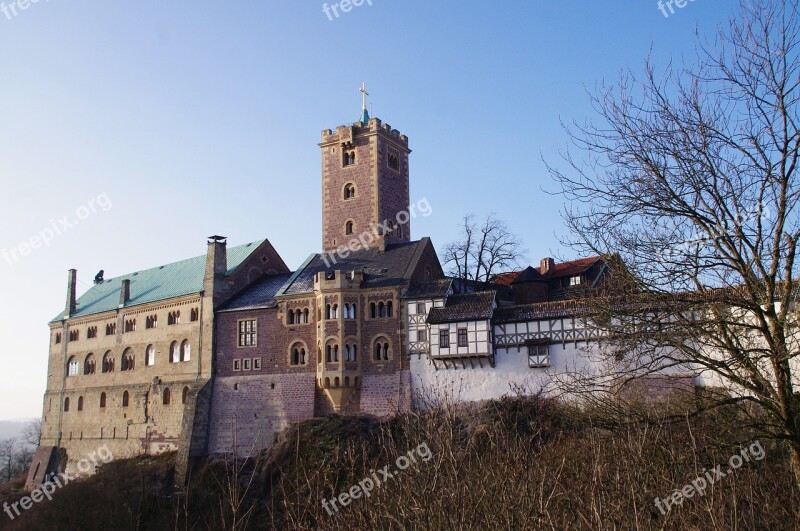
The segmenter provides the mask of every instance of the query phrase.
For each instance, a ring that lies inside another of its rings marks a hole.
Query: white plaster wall
[[[598,348],[596,343],[580,342],[576,343],[549,345],[551,368],[529,368],[528,363],[527,347],[498,348],[496,352],[496,365],[493,369],[484,358],[483,362],[484,368],[469,368],[469,360],[466,369],[436,369],[427,356],[412,355],[410,363],[413,390],[415,395],[420,394],[424,397],[436,396],[442,393],[453,399],[461,401],[474,401],[498,398],[505,395],[514,395],[517,387],[531,394],[552,389],[552,378],[554,373],[573,372],[577,370],[593,370],[597,368],[585,349]]]

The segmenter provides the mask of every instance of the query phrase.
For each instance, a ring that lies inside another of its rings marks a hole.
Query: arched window
[[[85,359],[84,366],[84,374],[87,375],[91,374],[95,374],[96,370],[96,362],[95,357],[93,353],[89,353]]]
[[[330,363],[331,362],[333,361],[332,354],[332,346],[327,344],[326,349],[326,362]]]
[[[378,305],[378,316],[382,318],[387,316],[386,315],[386,308],[384,302],[380,301]]]
[[[385,337],[379,337],[375,342],[373,349],[374,355],[376,361],[388,361],[390,358],[390,350],[388,339]]]
[[[182,395],[182,404],[186,404],[188,396],[189,390],[188,386],[187,386],[183,388]]]
[[[373,301],[371,304],[370,302],[370,317],[372,318],[376,318],[377,316],[376,305]]]
[[[326,317],[325,315],[326,320],[332,319],[331,318],[331,306],[332,305],[328,304],[326,306]]]
[[[309,309],[307,308],[306,307],[303,311],[303,323],[306,324],[309,322]]]
[[[128,407],[129,405],[129,393],[127,390],[123,392],[122,399],[122,407]]]
[[[64,412],[68,412],[69,410],[70,402],[69,397],[68,397],[64,399]]]
[[[112,351],[107,351],[104,355],[102,363],[102,373],[109,373],[114,372],[114,357]]]
[[[287,314],[287,324],[291,325],[295,323],[295,314],[293,311],[289,310]]]
[[[352,348],[352,357],[351,361],[356,362],[357,360],[357,345],[353,345]]]
[[[171,401],[171,393],[169,388],[165,388],[163,392],[163,395],[162,399],[163,405],[170,405]]]
[[[79,396],[78,401],[77,411],[82,411],[84,402],[83,396]]]
[[[334,362],[338,362],[339,360],[339,346],[335,344],[333,348]]]
[[[354,224],[351,220],[346,222],[345,233],[348,235],[352,235],[354,231]]]
[[[190,344],[188,340],[184,340],[181,345],[180,357],[180,361],[190,361],[191,353],[191,349]]]
[[[79,363],[76,357],[73,356],[69,358],[68,363],[67,372],[67,376],[77,376],[79,373]]]
[[[386,305],[386,309],[387,317],[391,318],[392,316],[393,318],[393,303],[392,301],[388,301]]]
[[[348,344],[345,345],[344,361],[347,362],[351,361],[351,346]]]
[[[355,197],[355,188],[353,184],[349,183],[345,185],[343,194],[345,200],[351,199]]]
[[[145,366],[153,366],[155,363],[155,349],[153,345],[148,345],[146,349],[145,358]]]
[[[124,351],[122,358],[121,371],[129,371],[134,369],[134,355],[132,349],[129,348]]]
[[[173,341],[170,346],[170,354],[169,359],[170,363],[177,363],[179,360],[179,347],[177,341]]]
[[[104,392],[102,392],[100,396],[100,400],[99,407],[101,408],[105,408],[106,406],[106,393]]]
[[[294,347],[291,351],[291,365],[300,365],[300,348],[296,347]]]
[[[338,304],[333,304],[331,308],[331,318],[333,319],[337,319],[338,317]]]
[[[357,318],[356,307],[357,306],[354,302],[351,306],[351,319],[355,319]]]

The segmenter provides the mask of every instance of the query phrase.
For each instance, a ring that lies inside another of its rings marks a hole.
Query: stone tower
[[[350,126],[339,126],[335,131],[323,130],[320,144],[322,155],[323,251],[332,252],[350,245],[350,249],[383,246],[387,244],[410,241],[409,197],[408,138],[376,118],[371,118],[363,108],[361,120]],[[351,244],[355,240],[359,243]]]

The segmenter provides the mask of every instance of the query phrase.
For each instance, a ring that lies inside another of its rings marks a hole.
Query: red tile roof
[[[595,256],[559,263],[555,263],[555,270],[549,275],[544,275],[547,279],[574,276],[580,274],[603,258],[600,256]],[[498,274],[494,282],[496,284],[506,286],[510,285],[526,270],[520,270]],[[537,273],[542,274],[541,267],[535,267],[534,269]]]

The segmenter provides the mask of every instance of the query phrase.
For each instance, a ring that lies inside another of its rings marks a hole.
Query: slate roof
[[[547,279],[543,276],[535,269],[529,266],[529,267],[519,273],[516,277],[510,284],[516,284],[526,282],[547,282]]]
[[[492,321],[496,324],[531,321],[532,320],[582,315],[586,313],[586,307],[576,300],[565,300],[567,301],[544,302],[499,307],[495,310]]]
[[[104,280],[102,283],[94,285],[85,293],[78,298],[76,311],[70,315],[70,318],[82,317],[118,309],[120,288],[123,279],[130,279],[130,299],[126,307],[159,301],[201,292],[205,273],[206,255],[196,257]],[[266,240],[261,240],[243,245],[227,249],[227,270],[226,275],[230,274]],[[51,322],[61,321],[64,315],[62,310]]]
[[[407,283],[413,271],[411,269],[429,241],[428,237],[418,241],[399,243],[388,246],[384,252],[380,252],[377,248],[361,249],[349,254],[347,258],[342,258],[334,253],[317,254],[311,255],[277,295],[292,295],[312,292],[314,288],[314,278],[317,273],[325,271],[357,271],[365,273],[365,279],[361,287],[397,286]]]
[[[267,275],[253,283],[244,289],[236,296],[217,311],[223,312],[258,309],[273,308],[277,307],[276,295],[280,289],[291,277],[294,273],[284,273],[280,274]]]
[[[495,295],[495,291],[486,291],[474,293],[450,295],[447,299],[445,307],[431,309],[427,318],[427,322],[431,324],[466,321],[486,320],[492,317]]]
[[[444,298],[449,293],[454,279],[448,278],[440,280],[414,283],[410,285],[403,296],[404,299],[423,299]]]

